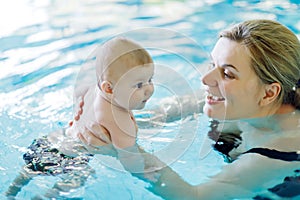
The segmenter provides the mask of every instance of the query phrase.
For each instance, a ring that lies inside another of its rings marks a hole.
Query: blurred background
[[[218,32],[234,23],[249,19],[262,18],[277,20],[288,27],[300,37],[300,2],[296,0],[127,0],[10,0],[0,2],[0,159],[1,193],[11,181],[23,164],[22,155],[26,148],[34,138],[66,126],[73,115],[73,96],[74,86],[78,73],[95,47],[114,35],[142,28],[160,28],[178,33],[192,40],[194,42],[168,44],[182,48],[184,53],[190,54],[190,61],[200,66],[206,59],[205,54],[210,52],[217,38]],[[154,59],[163,60],[168,63],[173,62],[162,52],[154,55]],[[198,73],[186,78],[192,81],[200,78]],[[179,71],[184,73],[185,67],[180,65]],[[151,31],[144,38],[151,38]],[[190,48],[192,44],[197,44],[197,48]]]

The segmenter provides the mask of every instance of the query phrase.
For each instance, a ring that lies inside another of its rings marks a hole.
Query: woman
[[[166,199],[217,199],[252,198],[254,194],[259,193],[263,187],[269,188],[270,194],[278,197],[284,197],[300,195],[296,176],[286,178],[282,184],[275,186],[273,180],[283,180],[286,176],[283,172],[293,172],[300,164],[300,157],[297,153],[300,149],[300,135],[299,131],[300,123],[300,43],[296,36],[288,29],[279,23],[269,20],[249,20],[236,25],[229,29],[222,32],[211,54],[211,69],[201,78],[207,92],[203,113],[214,119],[229,124],[229,129],[222,132],[229,132],[241,133],[241,144],[235,145],[226,152],[233,162],[225,166],[220,173],[213,177],[208,182],[198,185],[191,185],[185,181],[169,167],[165,167],[163,163],[154,156],[146,153],[142,154],[145,172],[140,173],[131,170],[132,158],[129,163],[124,159],[120,158],[123,165],[136,176],[146,180],[152,185],[148,189]],[[92,146],[103,145],[90,131],[80,134],[82,141]],[[264,196],[256,196],[256,199],[262,199]],[[219,130],[215,129],[215,133],[219,135]],[[236,124],[231,127],[231,123]]]

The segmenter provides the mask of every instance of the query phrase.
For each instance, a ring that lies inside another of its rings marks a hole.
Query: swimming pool
[[[247,19],[258,18],[276,19],[289,27],[299,36],[300,28],[299,6],[296,1],[224,1],[220,0],[208,1],[195,1],[191,0],[181,1],[150,1],[101,1],[97,0],[55,1],[29,1],[23,0],[15,6],[17,1],[10,1],[2,4],[1,19],[0,46],[1,50],[0,59],[0,125],[0,162],[1,184],[0,189],[1,197],[24,163],[22,156],[26,149],[33,139],[67,126],[68,122],[72,117],[73,91],[78,74],[97,45],[114,35],[124,33],[140,40],[152,43],[157,48],[152,51],[155,61],[162,64],[159,70],[166,69],[172,74],[168,78],[179,77],[178,86],[173,79],[168,79],[159,71],[156,81],[158,88],[148,107],[155,106],[159,99],[174,94],[181,95],[189,91],[195,92],[200,85],[198,77],[201,72],[195,70],[194,66],[202,66],[206,60],[205,53],[210,51],[216,39],[217,33],[231,23]],[[141,128],[140,144],[150,151],[154,151],[172,143],[172,139],[176,133],[187,133],[185,140],[191,137],[186,147],[171,166],[190,183],[196,184],[207,180],[209,176],[218,172],[223,164],[223,158],[215,152],[211,152],[204,158],[200,156],[200,150],[204,138],[209,129],[207,119],[204,115],[199,114],[193,118],[187,118],[157,125],[148,130],[147,126]],[[113,158],[100,155],[89,163],[97,171],[82,188],[62,195],[69,198],[74,197],[81,197],[85,199],[161,199],[145,189],[146,183],[134,178],[130,174],[111,168],[112,164],[118,168],[118,162]],[[39,194],[43,194],[57,181],[57,177],[40,176],[31,181],[19,194],[18,199],[29,199]],[[166,43],[167,47],[161,42],[173,34],[180,37],[176,43]],[[151,28],[150,32],[155,34],[144,35],[146,28]],[[176,55],[168,53],[178,49],[182,49]],[[192,67],[194,73],[187,73],[187,67]],[[139,119],[145,116],[141,113],[137,113]],[[18,17],[13,16],[17,11]]]

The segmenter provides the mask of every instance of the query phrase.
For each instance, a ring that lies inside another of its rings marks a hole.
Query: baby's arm
[[[96,112],[96,116],[99,117],[97,120],[99,124],[100,124],[104,127],[109,131],[111,138],[112,143],[115,147],[123,149],[131,146],[135,145],[136,141],[137,129],[136,124],[133,118],[128,112],[120,111],[115,110],[115,111],[108,110],[104,109],[101,110]],[[109,109],[111,108],[110,106]]]

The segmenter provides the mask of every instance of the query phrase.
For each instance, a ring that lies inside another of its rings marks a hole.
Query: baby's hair
[[[98,83],[114,75],[115,68],[114,63],[121,60],[123,62],[129,64],[120,65],[118,70],[128,70],[137,66],[149,64],[154,63],[150,55],[146,50],[146,49],[141,46],[135,42],[126,38],[122,37],[116,37],[110,40],[109,40],[102,45],[99,50],[97,54],[96,63],[96,67],[97,79]]]

